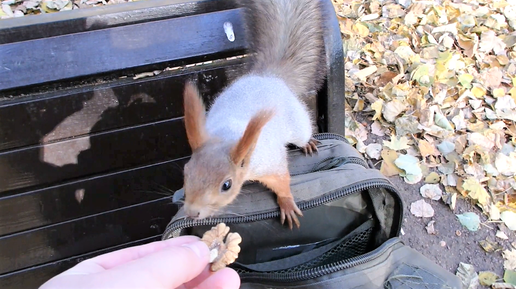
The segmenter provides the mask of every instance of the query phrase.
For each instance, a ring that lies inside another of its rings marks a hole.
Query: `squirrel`
[[[320,88],[325,78],[326,70],[323,11],[320,0],[248,0],[242,2],[247,32],[251,34],[250,45],[253,58],[249,72],[239,77],[225,88],[215,100],[207,114],[197,87],[190,81],[186,82],[184,90],[184,120],[188,142],[192,150],[191,158],[184,166],[184,209],[187,216],[194,219],[201,219],[212,216],[235,199],[245,181],[258,181],[276,194],[279,207],[281,225],[287,218],[289,227],[293,229],[293,222],[299,229],[300,225],[297,215],[304,216],[295,202],[290,189],[290,179],[287,156],[287,145],[292,144],[300,148],[306,154],[316,153],[318,141],[312,137],[313,122],[303,98]]]

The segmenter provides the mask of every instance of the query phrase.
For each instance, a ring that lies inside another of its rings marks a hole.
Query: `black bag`
[[[399,238],[403,215],[403,204],[396,187],[376,169],[369,168],[360,153],[341,136],[327,133],[314,135],[320,142],[318,155],[306,156],[298,149],[289,150],[289,167],[291,175],[291,190],[297,204],[304,216],[300,218],[301,227],[291,230],[280,224],[275,194],[256,182],[246,185],[235,201],[216,217],[200,220],[187,219],[181,208],[168,225],[163,235],[163,239],[187,235],[202,236],[205,231],[222,222],[229,226],[232,232],[237,232],[242,236],[241,250],[235,263],[229,265],[238,272],[242,283],[241,288],[443,288],[461,288],[460,280],[454,275],[435,264],[418,252],[403,244]],[[174,196],[175,200],[180,200],[183,192],[179,189]]]

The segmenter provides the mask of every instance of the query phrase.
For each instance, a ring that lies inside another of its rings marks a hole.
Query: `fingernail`
[[[196,242],[184,244],[182,246],[189,248],[200,258],[208,258],[209,253],[209,249],[207,245],[203,242],[199,241],[196,241]]]

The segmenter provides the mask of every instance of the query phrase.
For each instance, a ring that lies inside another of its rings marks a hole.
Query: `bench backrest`
[[[0,288],[35,288],[52,276],[87,258],[124,247],[157,240],[177,208],[171,203],[171,193],[182,186],[182,167],[190,154],[182,120],[182,90],[186,79],[196,79],[208,103],[227,83],[245,71],[247,42],[244,36],[241,11],[233,1],[148,0],[123,4],[5,20],[0,20]],[[337,21],[330,0],[325,1],[330,29],[325,37],[329,72],[325,86],[310,103],[318,122],[319,131],[344,132],[344,86],[342,45]]]

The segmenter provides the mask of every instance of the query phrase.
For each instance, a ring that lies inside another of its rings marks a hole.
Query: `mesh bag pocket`
[[[349,259],[359,256],[371,251],[371,240],[374,227],[374,221],[370,219],[342,238],[328,245],[328,249],[318,256],[313,259],[313,254],[301,254],[293,257],[289,257],[275,262],[287,263],[294,258],[298,259],[303,259],[303,255],[306,255],[305,262],[295,264],[287,269],[278,270],[258,271],[252,269],[252,266],[244,266],[237,264],[229,265],[238,272],[241,277],[245,277],[246,274],[252,274],[254,277],[257,274],[263,275],[272,274],[276,275],[296,273],[327,266],[339,262],[344,262]],[[273,263],[269,267],[274,267]]]

